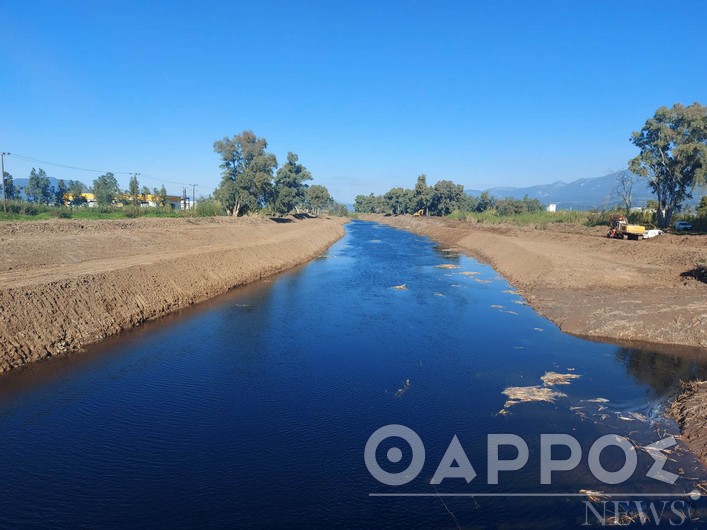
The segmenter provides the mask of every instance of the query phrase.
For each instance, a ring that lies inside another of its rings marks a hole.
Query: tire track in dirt
[[[108,222],[57,221],[45,223],[8,223],[0,228],[0,373],[41,359],[74,351],[130,328],[216,296],[234,288],[296,266],[318,256],[343,235],[343,220],[321,218],[278,223],[264,219],[184,220],[135,220],[112,225]]]

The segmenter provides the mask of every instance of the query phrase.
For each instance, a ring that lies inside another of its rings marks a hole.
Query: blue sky
[[[496,186],[522,186],[600,176],[623,167],[637,152],[627,139],[661,106],[707,100],[707,48],[704,29],[707,1],[689,0],[671,3],[652,1],[334,1],[46,1],[4,0],[0,9],[3,44],[0,48],[0,150],[56,163],[104,171],[141,173],[141,184],[158,187],[163,182],[199,183],[197,195],[210,193],[219,182],[219,160],[212,147],[214,141],[249,128],[269,141],[269,149],[283,163],[289,150],[297,153],[319,183],[326,185],[338,201],[351,202],[357,193],[383,192],[394,186],[413,187],[417,174],[427,173],[429,183],[448,178],[475,190]],[[8,157],[5,168],[17,178],[26,177],[32,166],[44,167],[51,177],[89,181],[99,175]],[[170,192],[181,192],[181,186],[167,183]],[[118,175],[122,186],[127,186],[128,175]]]

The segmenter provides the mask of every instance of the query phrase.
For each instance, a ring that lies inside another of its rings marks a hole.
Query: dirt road
[[[0,373],[42,358],[76,350],[121,331],[223,293],[233,288],[292,267],[314,258],[344,234],[343,220],[338,218],[277,221],[261,218],[142,219],[93,221],[59,220],[0,224]]]

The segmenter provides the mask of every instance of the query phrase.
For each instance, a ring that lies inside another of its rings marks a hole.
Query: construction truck
[[[643,239],[647,229],[641,225],[636,225],[628,224],[627,218],[621,214],[611,214],[609,225],[609,230],[607,234],[608,238],[626,239],[636,240]]]
[[[425,216],[424,209],[419,209],[418,211],[413,214],[413,216]]]

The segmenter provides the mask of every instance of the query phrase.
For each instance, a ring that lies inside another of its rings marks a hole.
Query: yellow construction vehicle
[[[642,239],[646,231],[645,227],[641,225],[634,225],[628,224],[628,221],[624,215],[620,214],[613,214],[610,216],[609,229],[607,236],[609,238],[628,239],[635,240]]]
[[[413,216],[424,216],[424,209],[419,209],[418,211],[413,214]]]

